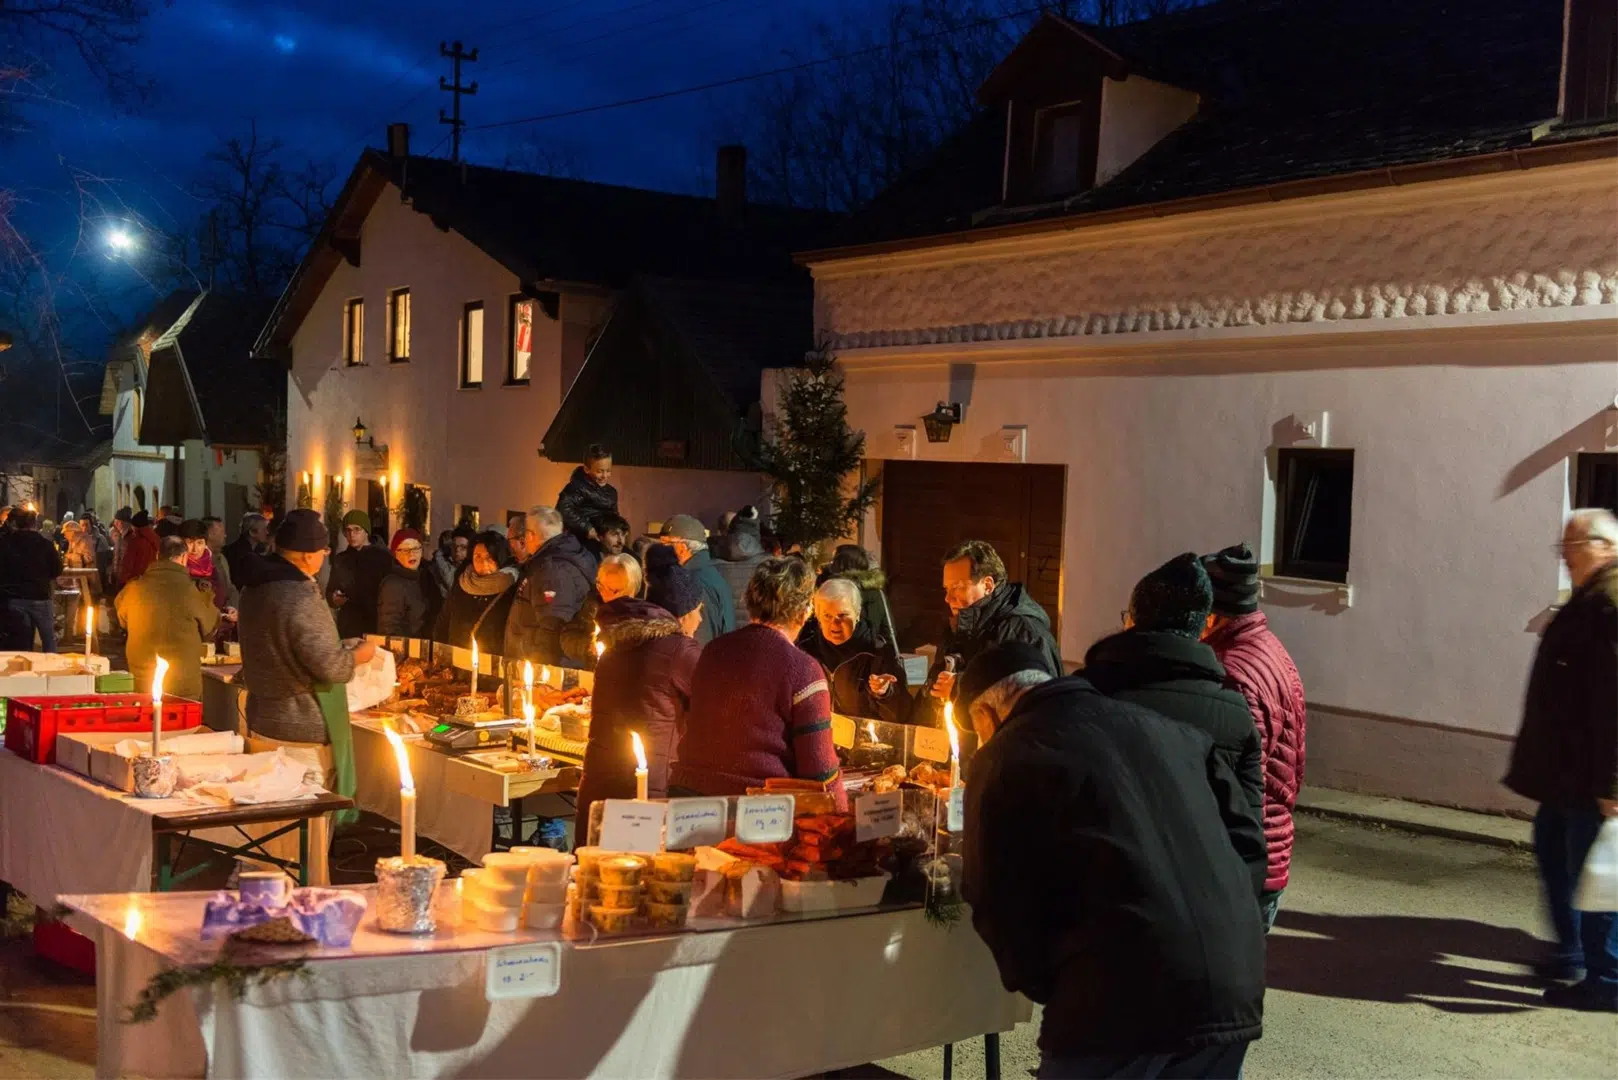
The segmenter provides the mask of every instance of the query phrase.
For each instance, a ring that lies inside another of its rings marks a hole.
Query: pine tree
[[[762,446],[760,468],[773,482],[774,529],[786,545],[799,544],[813,560],[829,542],[850,534],[877,497],[878,480],[861,480],[850,493],[844,480],[859,468],[863,458],[865,435],[849,428],[843,395],[844,381],[829,350],[823,346],[806,354],[804,367],[792,371],[780,393],[773,440]]]

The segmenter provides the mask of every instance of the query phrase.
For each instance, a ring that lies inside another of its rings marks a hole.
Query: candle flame
[[[631,732],[632,744],[634,756],[637,764],[637,769],[645,771],[648,767],[641,738],[638,732]]]
[[[532,665],[530,661],[525,660],[523,669],[524,673],[524,684],[527,691],[531,692],[534,684],[534,675]]]
[[[948,729],[953,729],[953,702],[946,700],[943,704],[943,726]]]
[[[132,901],[127,909],[123,927],[123,934],[131,941],[135,940],[141,928],[143,919],[140,910]]]
[[[550,676],[548,666],[542,666],[540,676],[540,681],[542,685],[550,685]]]
[[[163,697],[163,687],[165,676],[170,666],[164,657],[158,656],[156,659],[151,692],[151,698],[155,705],[160,705]]]
[[[526,722],[531,729],[535,722],[535,706],[531,703],[525,703],[523,708]]]
[[[959,760],[959,745],[957,729],[953,722],[946,720],[946,725],[950,747],[951,761],[955,762]]]
[[[390,725],[384,725],[383,732],[393,749],[397,760],[402,792],[414,793],[415,788],[406,747],[402,738]]]
[[[603,656],[605,649],[605,644],[597,640],[593,646],[595,654],[598,660]]]
[[[869,739],[872,743],[878,742],[878,736],[876,727],[874,721],[868,721],[866,728]]]

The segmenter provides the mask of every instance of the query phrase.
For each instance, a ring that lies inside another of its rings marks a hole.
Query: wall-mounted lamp
[[[368,441],[367,437],[368,429],[357,416],[356,421],[352,429],[352,433],[354,437],[356,445],[367,445]]]
[[[934,443],[949,442],[952,427],[962,422],[962,406],[958,403],[947,403],[940,401],[933,412],[922,417],[928,441]]]

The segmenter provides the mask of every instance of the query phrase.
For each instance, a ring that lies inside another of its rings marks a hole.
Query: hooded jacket
[[[648,793],[653,799],[666,797],[668,772],[690,701],[691,681],[702,648],[681,633],[678,621],[665,609],[636,598],[619,598],[599,608],[600,639],[606,648],[598,665],[592,708],[592,719],[577,802],[577,821],[588,823],[590,804],[602,798],[634,798],[636,789],[630,732],[640,732],[648,759]]]
[[[1179,633],[1132,629],[1103,638],[1088,650],[1082,674],[1096,689],[1110,697],[1137,704],[1201,730],[1213,740],[1215,751],[1239,786],[1236,792],[1215,792],[1221,806],[1235,805],[1240,812],[1226,821],[1232,845],[1251,872],[1255,897],[1264,889],[1267,873],[1267,852],[1262,829],[1263,780],[1261,743],[1253,717],[1242,695],[1223,687],[1226,673],[1208,645]]]
[[[1293,811],[1304,777],[1307,704],[1299,673],[1286,649],[1269,629],[1263,611],[1228,619],[1204,639],[1226,670],[1226,686],[1242,694],[1255,721],[1261,744],[1264,789],[1263,822],[1268,852],[1267,891],[1280,891],[1288,884],[1294,833]]]
[[[972,907],[973,925],[995,957],[1004,987],[1045,1005],[1039,1044],[1046,1055],[1116,1055],[1177,1054],[1261,1037],[1265,977],[1264,929],[1247,874],[1227,841],[1214,791],[1236,789],[1233,777],[1214,785],[1209,777],[1229,770],[1205,733],[1139,706],[1105,697],[1077,675],[1039,685],[1018,700],[1004,726],[976,752],[966,780],[963,895]]]
[[[841,645],[834,645],[821,634],[817,620],[811,617],[797,639],[798,647],[818,661],[827,675],[832,697],[832,711],[851,717],[897,722],[907,722],[911,708],[911,700],[902,663],[891,643],[877,634],[863,613],[850,639]],[[878,674],[895,676],[896,682],[886,697],[879,698],[869,690],[869,676]]]
[[[356,638],[376,631],[380,584],[395,563],[387,548],[375,543],[368,543],[363,547],[346,549],[330,557],[331,572],[327,587],[327,599],[340,590],[348,599],[336,612],[336,624],[342,638]]]
[[[204,637],[213,634],[220,615],[213,602],[211,590],[197,587],[184,565],[161,560],[150,565],[145,573],[118,593],[114,602],[117,617],[127,634],[125,650],[128,667],[138,687],[150,687],[158,655],[171,665],[165,680],[165,692],[176,697],[200,700],[203,692],[201,665]]]
[[[578,537],[569,532],[563,532],[546,541],[520,568],[522,584],[517,598],[513,601],[505,630],[504,655],[508,658],[525,658],[537,663],[576,666],[579,658],[566,656],[560,637],[566,624],[576,616],[592,592],[597,565]]]
[[[742,521],[734,524],[729,535],[721,538],[710,548],[717,572],[724,580],[732,598],[733,626],[747,625],[750,621],[745,602],[747,588],[758,566],[767,556],[762,547],[756,521]]]
[[[703,602],[701,622],[696,634],[696,640],[701,646],[737,628],[735,603],[729,587],[719,571],[715,561],[705,548],[694,551],[684,568],[695,577],[702,590]]]
[[[383,578],[378,590],[377,634],[388,636],[421,637],[426,633],[426,616],[428,601],[420,569],[409,569],[395,560],[387,575]]]
[[[257,563],[255,581],[242,592],[239,626],[243,666],[239,678],[248,691],[245,713],[249,731],[268,738],[307,743],[329,743],[321,710],[314,692],[316,684],[345,684],[354,677],[354,653],[343,645],[318,583],[278,555],[269,555]]]
[[[568,482],[558,494],[555,508],[562,516],[565,529],[582,542],[600,517],[618,514],[618,491],[612,484],[597,485],[580,466],[575,468]]]
[[[1051,631],[1049,618],[1043,608],[1029,597],[1021,583],[1008,583],[998,587],[980,601],[962,610],[938,650],[927,679],[929,687],[942,669],[948,656],[958,656],[957,674],[964,671],[979,652],[993,645],[1010,642],[1022,642],[1039,648],[1046,656],[1047,671],[1055,677],[1065,673],[1059,649]],[[916,700],[914,722],[936,726],[939,721],[939,703],[924,689]],[[961,702],[956,704],[956,716],[965,718],[966,712]]]
[[[1574,593],[1548,625],[1536,653],[1526,695],[1523,717],[1504,784],[1527,799],[1567,809],[1593,809],[1594,799],[1618,799],[1618,563],[1598,572]]]

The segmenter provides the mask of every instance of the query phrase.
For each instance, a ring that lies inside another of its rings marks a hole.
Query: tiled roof
[[[839,238],[854,243],[1132,207],[1350,173],[1508,151],[1533,145],[1534,130],[1556,114],[1562,43],[1563,0],[1222,0],[1199,9],[1113,28],[1065,24],[1124,58],[1129,71],[1197,92],[1203,97],[1198,114],[1111,181],[1060,203],[1029,207],[999,207],[1004,117],[989,109],[940,151],[936,161],[877,200]]]
[[[647,299],[655,317],[663,321],[683,344],[689,356],[705,370],[741,413],[758,400],[763,369],[799,366],[812,343],[813,290],[807,279],[792,285],[778,285],[662,279],[648,279],[637,283],[636,289]]]

